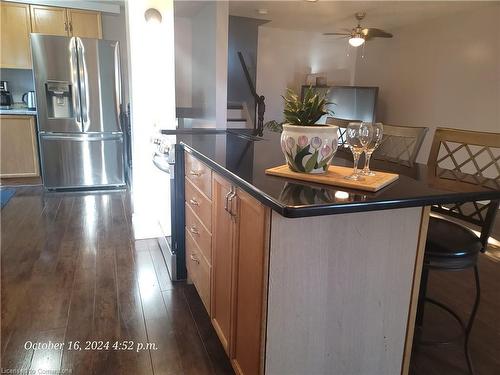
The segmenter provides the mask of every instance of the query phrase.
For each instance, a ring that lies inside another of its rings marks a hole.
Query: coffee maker
[[[6,81],[0,81],[0,109],[10,109],[12,104],[12,97],[9,91],[8,90],[8,82]]]

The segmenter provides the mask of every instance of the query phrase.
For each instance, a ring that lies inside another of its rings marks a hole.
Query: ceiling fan
[[[325,33],[322,35],[339,35],[349,37],[349,44],[354,47],[358,47],[365,43],[365,41],[375,38],[379,37],[386,38],[391,38],[394,36],[392,34],[380,29],[376,28],[362,28],[360,24],[363,19],[365,18],[366,14],[365,12],[355,12],[355,17],[358,21],[358,25],[349,32],[339,32]]]

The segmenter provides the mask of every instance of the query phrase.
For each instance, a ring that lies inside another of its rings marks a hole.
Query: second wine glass
[[[379,145],[382,139],[383,135],[383,127],[382,123],[376,123],[372,125],[373,132],[371,141],[367,145],[364,151],[365,153],[365,164],[364,169],[359,173],[365,176],[374,176],[375,172],[371,171],[369,165],[372,154]]]
[[[359,174],[358,169],[358,164],[360,156],[365,150],[367,145],[370,143],[373,136],[373,128],[371,124],[362,122],[363,123],[349,123],[346,130],[346,141],[353,154],[354,162],[353,174],[345,177],[347,179],[355,181],[361,181],[365,179]]]

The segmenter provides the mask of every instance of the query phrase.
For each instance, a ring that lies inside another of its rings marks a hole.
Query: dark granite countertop
[[[29,115],[36,116],[37,112],[36,110],[25,108],[13,108],[9,109],[0,109],[0,115]]]
[[[431,184],[427,177],[427,166],[419,164],[411,168],[392,163],[372,160],[371,169],[399,173],[400,177],[397,181],[374,193],[316,184],[266,175],[265,169],[284,164],[284,159],[280,146],[278,133],[265,133],[263,139],[242,134],[214,132],[186,133],[176,134],[176,140],[184,149],[204,162],[217,172],[222,175],[269,207],[286,217],[300,217],[423,206],[441,203],[463,202],[477,200],[500,199],[500,191],[480,190],[469,192],[453,192]],[[338,151],[333,160],[334,165],[352,166],[352,155],[348,152]]]

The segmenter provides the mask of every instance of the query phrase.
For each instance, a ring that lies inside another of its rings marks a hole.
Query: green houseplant
[[[327,101],[326,94],[315,93],[310,86],[306,91],[302,100],[300,100],[299,96],[289,88],[284,98],[284,116],[285,120],[282,125],[281,143],[281,147],[288,165],[290,169],[296,172],[317,174],[326,172],[331,161],[337,149],[338,135],[338,127],[333,125],[321,124],[317,123],[322,116],[333,113],[326,108],[331,103]],[[280,124],[274,123],[267,126],[279,126]]]

